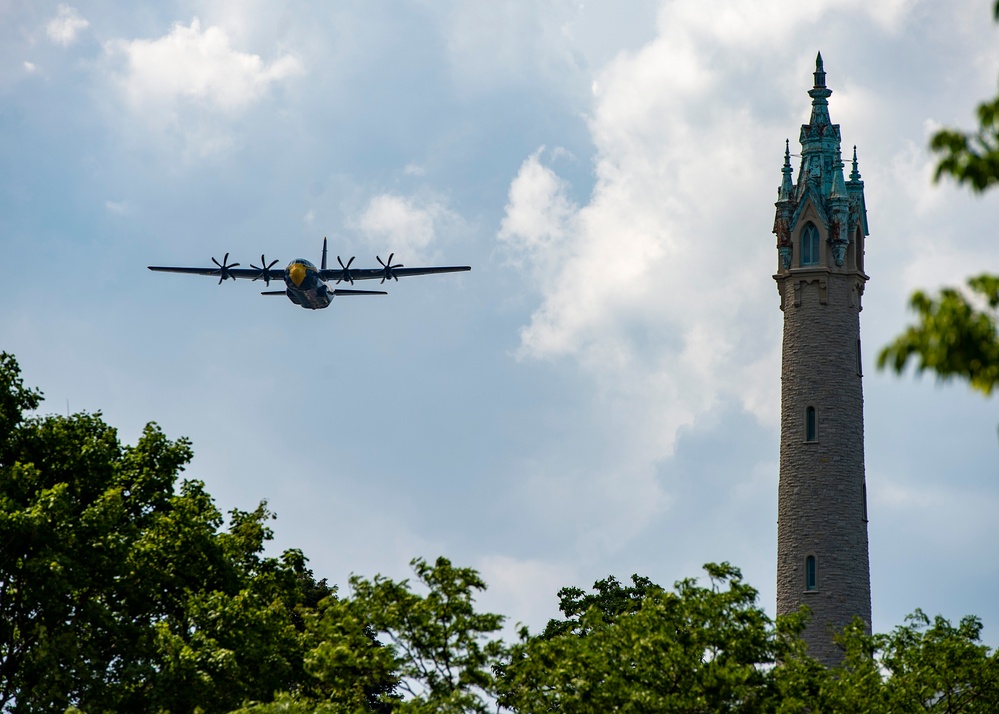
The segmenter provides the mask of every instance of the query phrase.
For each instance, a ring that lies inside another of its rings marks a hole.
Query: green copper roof
[[[820,52],[816,58],[813,87],[807,92],[813,101],[809,123],[802,125],[800,130],[801,160],[796,183],[792,181],[789,142],[786,142],[781,184],[778,190],[777,212],[774,230],[778,237],[778,246],[788,244],[802,210],[809,201],[814,204],[834,248],[848,244],[859,222],[864,235],[868,234],[863,189],[854,148],[852,171],[847,182],[844,176],[844,163],[842,159],[840,126],[831,122],[828,105],[832,90],[826,87],[826,76]]]

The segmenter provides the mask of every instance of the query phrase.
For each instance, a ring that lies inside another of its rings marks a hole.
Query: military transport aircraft
[[[320,268],[304,258],[294,259],[284,270],[272,268],[279,260],[267,262],[261,254],[261,266],[251,265],[250,269],[237,267],[239,263],[228,264],[228,252],[221,263],[212,257],[215,268],[203,268],[148,266],[151,271],[183,273],[219,277],[219,284],[228,279],[244,278],[254,280],[263,279],[265,287],[274,279],[284,279],[285,290],[263,291],[262,295],[285,295],[294,303],[308,309],[320,309],[328,307],[335,296],[369,295],[386,295],[385,291],[332,288],[327,282],[335,281],[336,286],[343,282],[353,285],[355,280],[381,279],[381,283],[389,280],[407,276],[468,271],[470,266],[406,268],[401,264],[392,265],[394,253],[390,253],[387,262],[376,256],[382,268],[350,268],[355,258],[351,257],[345,265],[338,255],[339,270],[327,268],[327,239],[324,238]]]

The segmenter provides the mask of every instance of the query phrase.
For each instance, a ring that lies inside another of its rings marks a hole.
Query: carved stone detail
[[[794,307],[800,307],[802,303],[802,296],[805,286],[814,284],[817,288],[820,305],[827,305],[827,278],[823,277],[800,277],[795,279],[793,283],[794,295]]]
[[[837,242],[832,245],[832,252],[835,264],[838,268],[843,266],[847,248],[847,243]]]
[[[780,245],[778,250],[782,265],[784,270],[789,270],[791,266],[792,256],[792,249],[791,245]]]

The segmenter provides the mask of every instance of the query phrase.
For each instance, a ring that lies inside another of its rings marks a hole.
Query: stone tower
[[[786,614],[808,604],[813,616],[805,634],[810,654],[829,666],[842,660],[842,651],[833,641],[833,631],[841,630],[857,615],[870,627],[871,607],[864,449],[863,402],[859,312],[867,276],[864,271],[864,246],[868,230],[863,189],[854,146],[852,171],[845,181],[839,125],[830,122],[822,57],[817,55],[810,121],[800,130],[801,162],[796,184],[793,180],[789,149],[786,145],[774,227],[778,251],[777,286],[784,316],[782,366],[780,468],[778,515],[777,614]]]

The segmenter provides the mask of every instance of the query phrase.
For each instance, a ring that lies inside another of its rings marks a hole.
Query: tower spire
[[[814,73],[814,88],[825,88],[825,75],[821,53],[819,50],[816,57],[816,69]]]
[[[812,98],[812,112],[809,124],[813,127],[824,127],[830,125],[830,118],[828,112],[828,98],[833,92],[826,87],[825,80],[826,74],[824,70],[822,57],[820,51],[816,58],[816,68],[814,74],[814,86],[808,93]]]

